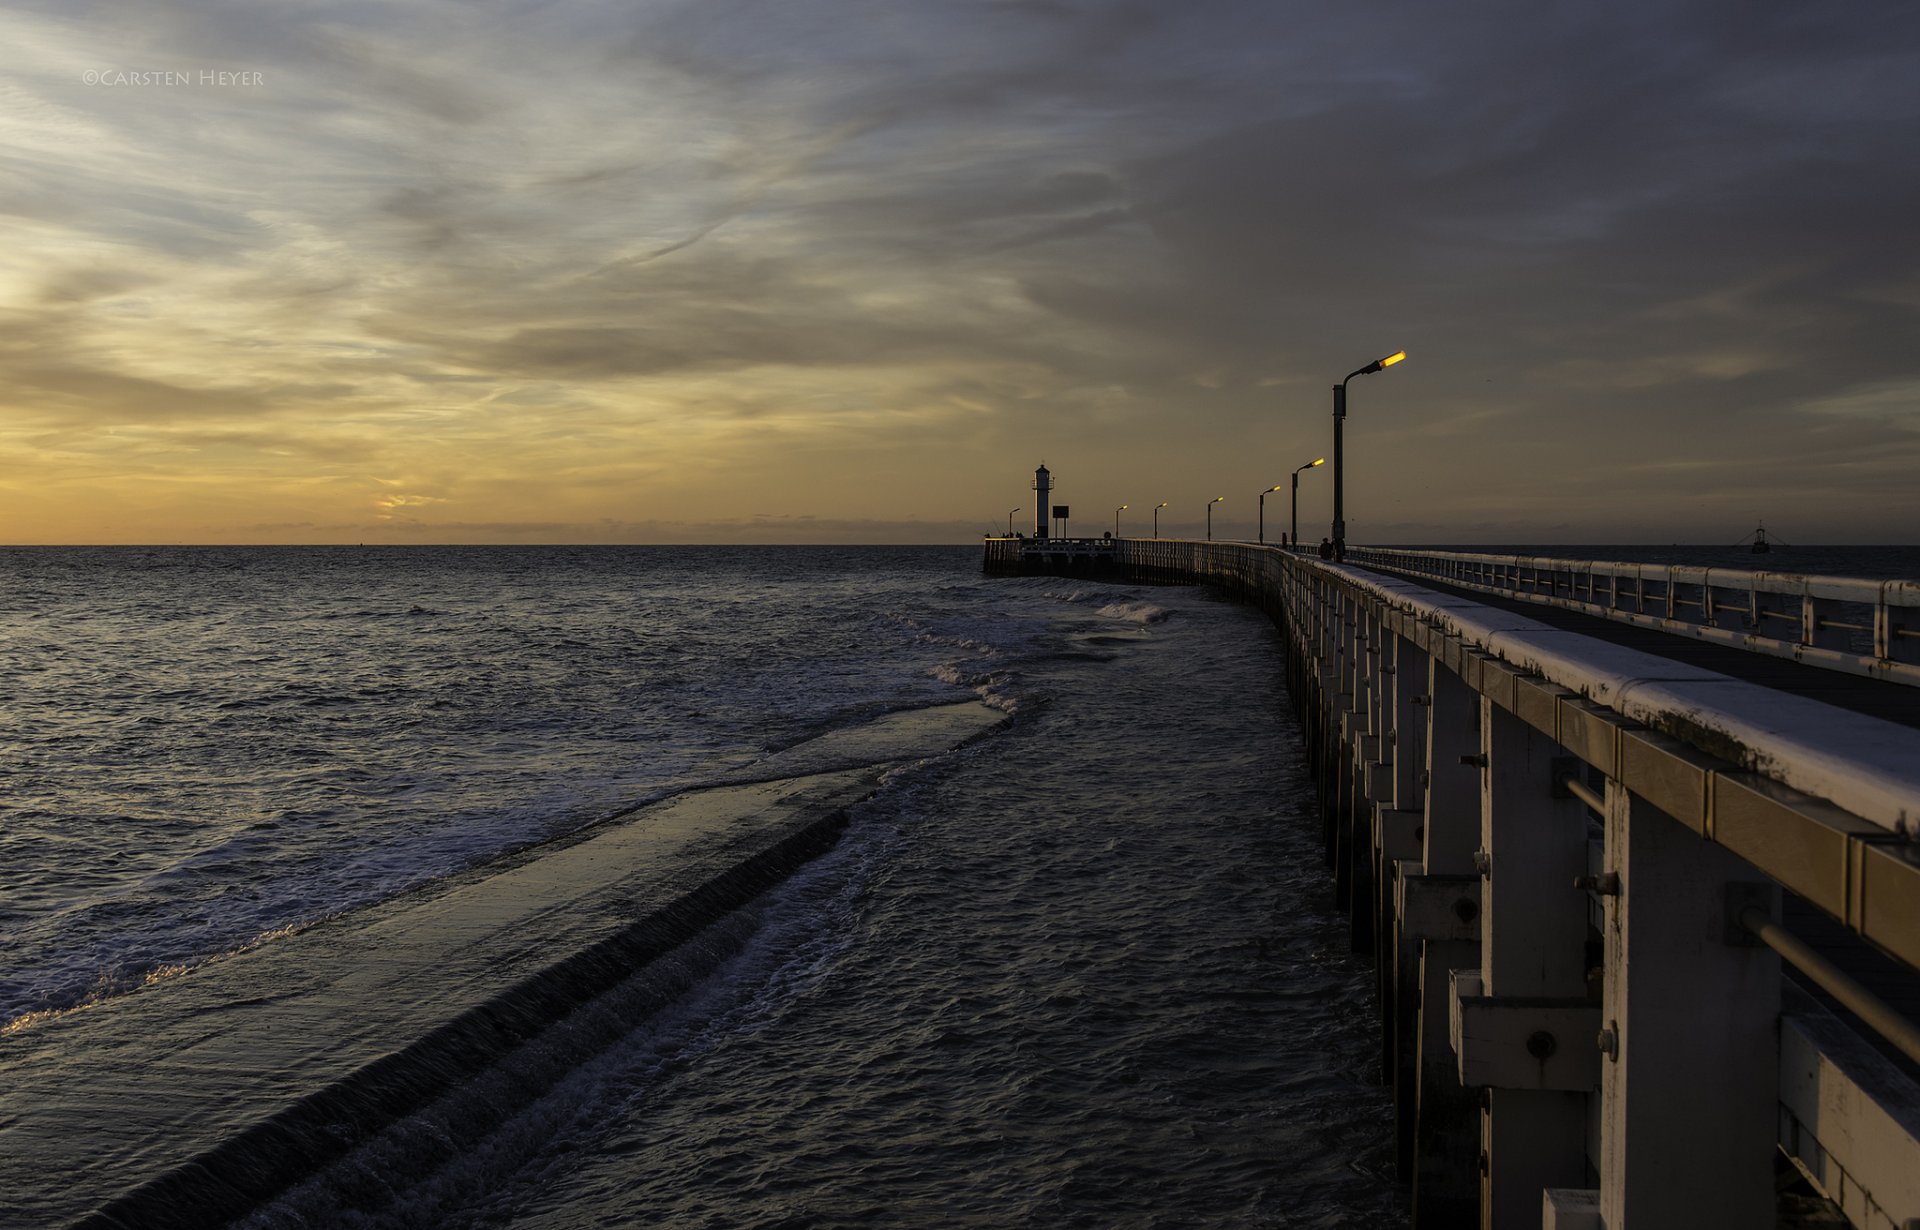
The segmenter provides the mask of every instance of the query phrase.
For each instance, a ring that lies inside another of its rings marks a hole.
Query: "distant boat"
[[[1734,545],[1737,547],[1745,545],[1752,554],[1761,554],[1770,553],[1775,545],[1784,546],[1790,545],[1776,538],[1769,540],[1763,522],[1750,535]]]

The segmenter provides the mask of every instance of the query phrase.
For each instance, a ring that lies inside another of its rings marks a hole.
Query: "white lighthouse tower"
[[[1034,509],[1035,517],[1035,537],[1041,539],[1048,538],[1051,490],[1051,474],[1043,462],[1036,471],[1032,489],[1036,492]]]

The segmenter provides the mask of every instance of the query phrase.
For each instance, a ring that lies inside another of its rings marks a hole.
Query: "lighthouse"
[[[1050,508],[1051,476],[1043,461],[1036,471],[1032,488],[1036,493],[1034,508],[1035,518],[1035,537],[1041,539],[1048,538],[1048,520]]]

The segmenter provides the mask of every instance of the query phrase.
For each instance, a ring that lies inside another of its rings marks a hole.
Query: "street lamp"
[[[1123,504],[1115,510],[1115,523],[1114,536],[1117,540],[1120,536],[1120,522],[1119,513],[1128,509],[1130,505]]]
[[[1008,516],[1008,529],[1007,536],[1012,537],[1014,532],[1012,522],[1012,517],[1021,511],[1021,508],[1016,508],[1009,511]]]
[[[1292,490],[1292,509],[1291,530],[1293,546],[1297,549],[1299,544],[1297,506],[1298,478],[1301,472],[1324,464],[1326,458],[1322,457],[1295,469],[1291,474]]]
[[[1169,506],[1167,502],[1162,502],[1153,508],[1153,536],[1156,540],[1158,536],[1157,529],[1157,518],[1159,509]]]
[[[1206,536],[1208,541],[1211,541],[1211,509],[1213,505],[1223,501],[1225,497],[1217,497],[1208,503],[1206,510]]]
[[[1345,529],[1343,499],[1343,425],[1346,414],[1346,382],[1356,376],[1377,372],[1403,360],[1407,356],[1403,350],[1396,352],[1354,371],[1333,388],[1333,454],[1334,478],[1332,540],[1333,554],[1336,560],[1344,558],[1344,543]]]
[[[1259,527],[1257,541],[1264,544],[1264,503],[1265,495],[1280,490],[1280,486],[1276,485],[1261,492],[1259,496]]]

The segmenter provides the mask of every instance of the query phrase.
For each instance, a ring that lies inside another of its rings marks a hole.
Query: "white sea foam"
[[[1162,622],[1171,617],[1171,610],[1149,603],[1141,602],[1117,602],[1105,605],[1097,612],[1100,616],[1143,625]]]
[[[942,663],[930,668],[926,673],[931,677],[945,683],[970,689],[984,703],[991,707],[1010,714],[1018,711],[1019,699],[1011,690],[1015,677],[1013,673],[1005,670],[996,670],[983,672],[971,670],[961,663]]]

